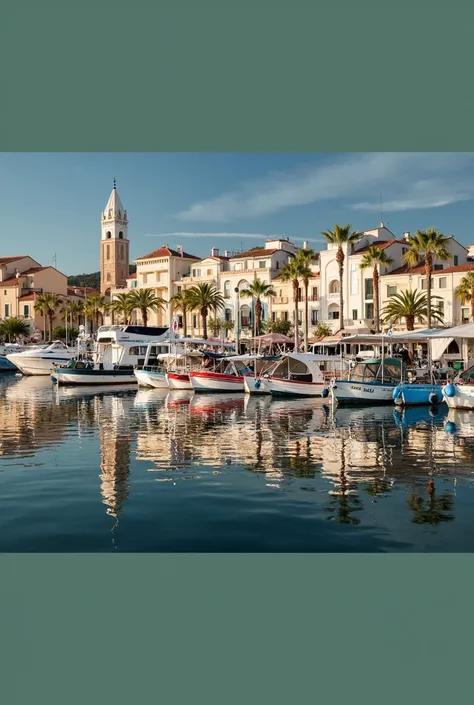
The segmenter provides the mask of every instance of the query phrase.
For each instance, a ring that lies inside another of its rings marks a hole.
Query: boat
[[[392,396],[394,401],[397,406],[409,406],[432,405],[443,403],[442,384],[425,384],[413,382],[399,384],[393,391]]]
[[[8,353],[5,358],[15,366],[23,375],[34,375],[49,376],[53,368],[65,365],[72,360],[79,354],[79,347],[70,347],[60,341],[55,341],[50,344],[45,346],[35,346],[19,352]]]
[[[154,368],[150,367],[148,368],[138,369],[134,369],[134,374],[139,386],[162,389],[169,389],[169,387],[165,372],[157,367]]]
[[[447,382],[442,388],[442,392],[444,400],[450,409],[459,409],[474,410],[474,365],[463,372],[459,374],[455,380]]]
[[[312,353],[287,353],[268,375],[263,378],[262,382],[265,388],[274,396],[309,397],[320,397],[328,395],[328,379],[321,368],[322,364],[331,356],[316,355]]]
[[[195,392],[212,392],[216,393],[231,392],[244,392],[244,374],[254,375],[253,367],[255,360],[255,355],[237,355],[235,356],[226,356],[219,360],[212,360],[213,364],[213,369],[190,370],[189,374],[189,378]],[[209,357],[207,365],[211,362]]]
[[[10,354],[19,353],[22,349],[20,345],[11,343],[7,343],[0,346],[0,373],[5,372],[20,372],[14,363],[7,359],[6,355]]]
[[[406,376],[404,365],[400,359],[387,357],[369,359],[355,364],[349,374],[348,379],[334,379],[331,385],[331,391],[338,404],[357,404],[355,405],[381,403],[385,404],[393,403],[393,393],[395,389]]]
[[[94,363],[80,360],[72,360],[64,367],[52,369],[51,380],[59,385],[110,385],[137,384],[137,380],[134,374],[133,366],[123,367],[116,366],[111,368],[107,368],[101,363],[94,365]]]

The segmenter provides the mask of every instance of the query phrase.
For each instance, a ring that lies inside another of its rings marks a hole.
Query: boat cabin
[[[360,382],[365,384],[377,382],[378,383],[397,384],[402,380],[406,378],[406,369],[403,363],[399,358],[375,358],[362,362],[357,362],[354,366],[350,374],[350,380]]]

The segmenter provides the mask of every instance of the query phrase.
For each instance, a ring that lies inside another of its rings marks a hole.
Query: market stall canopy
[[[469,323],[461,325],[450,328],[439,330],[433,337],[439,338],[444,337],[463,339],[474,339],[474,323]]]
[[[344,343],[345,339],[341,336],[327,336],[321,338],[313,339],[309,342],[312,344],[321,345],[338,345],[342,340]]]
[[[251,339],[251,340],[276,344],[293,344],[294,342],[293,338],[288,338],[290,337],[280,334],[274,333],[271,333],[259,336],[258,336]]]

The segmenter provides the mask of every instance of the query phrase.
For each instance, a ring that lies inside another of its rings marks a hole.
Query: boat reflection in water
[[[0,551],[461,551],[474,550],[473,506],[474,413],[443,408],[339,407],[334,411],[321,399],[276,400],[268,396],[208,395],[152,389],[56,389],[46,377],[10,378],[0,381]]]

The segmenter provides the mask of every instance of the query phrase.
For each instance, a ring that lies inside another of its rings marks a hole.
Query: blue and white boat
[[[403,363],[400,359],[388,357],[386,358],[374,358],[361,362],[357,362],[349,374],[348,379],[335,379],[331,384],[331,392],[339,404],[353,404],[357,405],[370,404],[388,404],[393,403],[393,392],[405,376]]]
[[[442,386],[438,384],[406,383],[400,383],[393,391],[393,400],[397,406],[408,406],[435,405],[443,402]]]

